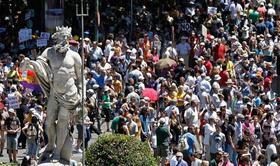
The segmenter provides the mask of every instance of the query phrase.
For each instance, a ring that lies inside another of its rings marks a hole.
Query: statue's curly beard
[[[68,45],[66,41],[64,41],[59,43],[58,43],[53,46],[54,49],[58,52],[62,54],[65,54],[68,50],[70,46],[69,47],[69,43]]]

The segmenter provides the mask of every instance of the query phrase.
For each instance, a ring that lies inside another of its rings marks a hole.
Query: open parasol
[[[177,66],[175,65],[177,64],[175,60],[168,58],[162,58],[164,59],[160,59],[157,63],[156,66],[157,64],[157,68],[162,69],[168,68],[173,66]]]
[[[151,88],[144,88],[146,89],[142,90],[142,96],[145,97],[149,97],[151,101],[157,101],[158,99],[158,95],[157,91]]]

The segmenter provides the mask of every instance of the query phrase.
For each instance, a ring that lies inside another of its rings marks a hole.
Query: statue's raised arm
[[[24,57],[22,54],[20,57],[20,68],[22,71],[31,70],[35,72],[36,74],[36,78],[45,95],[48,96],[50,92],[51,83],[50,78],[51,78],[50,76],[52,75],[50,67],[47,62],[47,59],[44,57],[47,52],[48,49],[46,49],[42,54],[42,55],[38,57],[36,61],[32,60],[31,61],[28,57]]]

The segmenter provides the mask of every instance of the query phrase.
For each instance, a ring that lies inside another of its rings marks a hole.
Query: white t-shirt
[[[267,144],[266,151],[267,161],[269,165],[271,161],[271,159],[272,154],[277,154],[277,150],[275,145],[273,144],[269,144],[268,146]]]
[[[204,91],[204,92],[201,93],[200,98],[200,108],[206,108],[208,105],[207,98],[211,98],[210,97],[208,93]]]
[[[237,18],[237,14],[242,11],[243,11],[243,10],[242,6],[238,3],[234,4],[236,3],[232,2],[229,9],[231,13],[231,19],[233,19]]]
[[[204,138],[203,142],[205,145],[209,145],[209,139],[211,134],[216,131],[215,125],[211,125],[208,123],[207,123],[204,128]]]
[[[179,165],[175,155],[170,159],[170,166],[188,166],[187,162],[182,159]]]
[[[103,52],[101,48],[99,47],[95,47],[97,48],[91,48],[90,51],[90,59],[93,60],[101,59],[103,55]]]
[[[170,117],[172,113],[172,111],[175,111],[177,116],[178,114],[179,116],[179,111],[178,107],[174,105],[169,105],[171,106],[166,107],[165,112],[167,113],[168,117]]]
[[[218,94],[215,93],[211,96],[212,100],[213,105],[214,103],[215,108],[219,108],[219,106],[221,102],[220,98],[219,98]]]
[[[271,163],[267,165],[269,166],[277,166],[279,165],[275,162],[271,162]]]
[[[201,166],[202,164],[202,160],[196,158],[194,162],[193,160],[191,163],[191,166]]]
[[[269,8],[267,12],[267,14],[271,16],[275,16],[276,15],[276,11],[272,8]]]
[[[196,127],[199,127],[199,123],[198,125],[199,120],[198,116],[198,112],[195,106],[195,108],[189,107],[191,108],[188,108],[185,112],[184,117],[186,120],[188,124],[186,125],[192,125]]]
[[[151,147],[153,148],[157,148],[157,139],[156,134],[152,134],[151,139]]]
[[[104,66],[100,65],[99,66],[101,70],[107,70],[111,69],[111,65],[109,63],[105,63],[105,65]]]

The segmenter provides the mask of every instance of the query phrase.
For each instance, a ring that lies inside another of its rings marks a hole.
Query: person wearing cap
[[[21,131],[20,122],[18,118],[14,109],[10,108],[9,107],[8,114],[9,112],[9,116],[5,121],[7,141],[7,148],[10,162],[14,162],[17,163],[17,151],[18,145],[17,134]]]
[[[167,155],[168,157],[169,149],[169,139],[171,136],[171,135],[168,129],[165,125],[165,120],[164,118],[160,118],[159,121],[159,125],[157,129],[156,128],[157,145],[157,153],[158,151],[157,157],[158,155],[161,159],[160,158],[161,164],[163,166],[165,163]]]
[[[110,95],[110,88],[106,86],[104,88],[104,92],[102,96],[101,103],[102,101],[102,112],[105,117],[106,126],[107,128],[107,132],[110,131],[109,125],[110,119],[110,115],[112,111],[111,108],[112,103],[111,100],[109,93]]]

